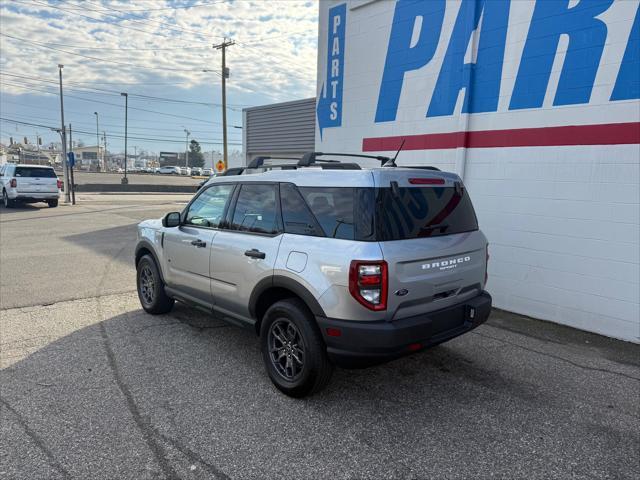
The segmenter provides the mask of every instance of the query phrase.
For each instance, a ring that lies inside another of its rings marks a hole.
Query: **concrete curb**
[[[84,184],[76,185],[76,192],[81,193],[99,193],[103,192],[124,193],[194,193],[198,190],[198,185],[165,185],[143,184]]]

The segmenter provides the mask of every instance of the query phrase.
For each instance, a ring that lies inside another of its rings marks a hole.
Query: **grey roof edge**
[[[258,106],[243,108],[243,112],[246,112],[254,110],[264,110],[273,108],[277,108],[295,105],[298,104],[304,104],[312,102],[315,106],[316,97],[312,97],[310,98],[302,99],[284,102],[269,104]]]

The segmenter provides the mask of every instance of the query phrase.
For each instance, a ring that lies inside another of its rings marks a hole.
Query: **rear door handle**
[[[260,251],[256,249],[250,249],[252,250],[247,250],[243,253],[247,256],[253,258],[261,259],[265,259],[266,255],[265,253]]]
[[[198,239],[191,241],[191,245],[195,246],[198,248],[202,248],[206,247],[206,242],[203,241],[199,239]]]

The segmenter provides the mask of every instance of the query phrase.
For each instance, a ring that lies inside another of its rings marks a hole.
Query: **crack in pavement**
[[[47,307],[47,308],[56,306],[61,303],[70,302],[81,300],[99,298],[117,295],[132,293],[138,291],[135,289],[125,289],[127,290],[117,291],[101,294],[91,294],[83,296],[60,299],[52,303],[40,303],[28,304],[16,306],[5,308],[0,308],[0,313],[5,312],[12,310],[19,310],[37,307]]]
[[[640,378],[620,372],[598,367],[592,367],[578,363],[563,357],[549,353],[543,352],[532,348],[526,347],[517,343],[506,340],[477,332],[477,329],[469,333],[471,333],[486,338],[490,339],[534,353],[561,361],[582,369],[601,372],[624,377],[636,381],[640,381]],[[501,329],[500,327],[492,327],[494,328]]]
[[[71,478],[70,474],[57,459],[55,456],[36,432],[31,428],[23,417],[4,399],[0,396],[0,403],[12,413],[16,418],[17,422],[23,429],[27,435],[44,454],[49,459],[49,464],[61,473],[64,478]]]
[[[165,477],[171,479],[179,479],[178,475],[166,457],[166,453],[162,447],[155,439],[149,426],[143,419],[139,409],[128,386],[124,381],[117,365],[114,352],[104,325],[104,322],[100,322],[99,328],[103,341],[108,363],[117,386],[124,397],[126,405],[138,429],[142,435],[145,442],[155,458]],[[99,305],[100,314],[102,309]]]

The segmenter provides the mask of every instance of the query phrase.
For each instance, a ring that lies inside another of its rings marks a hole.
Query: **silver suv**
[[[402,168],[386,157],[373,157],[386,162],[381,168],[363,169],[357,164],[321,159],[339,154],[308,153],[296,164],[273,165],[267,170],[259,158],[248,167],[208,180],[182,212],[168,213],[163,219],[143,221],[138,227],[138,242],[135,254],[138,293],[143,309],[152,314],[168,313],[176,300],[201,308],[231,323],[253,329],[259,337],[266,369],[276,387],[290,396],[301,397],[319,390],[328,383],[334,366],[362,367],[390,360],[440,343],[471,330],[486,320],[491,310],[491,296],[484,291],[488,262],[487,239],[479,229],[471,201],[458,175],[431,168]]]

